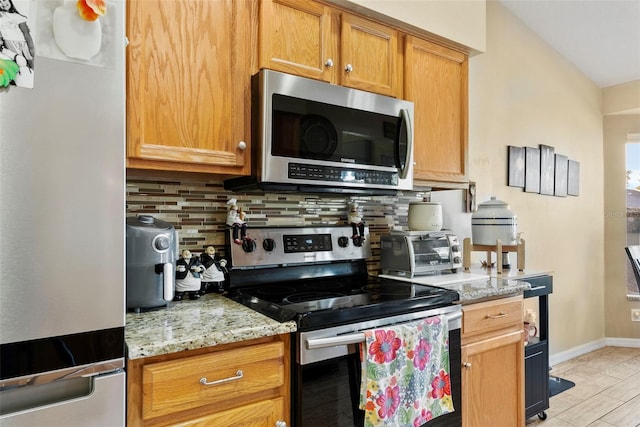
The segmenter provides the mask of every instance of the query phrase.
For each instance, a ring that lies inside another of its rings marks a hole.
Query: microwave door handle
[[[412,124],[410,118],[409,111],[406,109],[400,109],[402,120],[405,122],[407,134],[407,151],[404,166],[400,171],[400,178],[405,179],[410,168],[411,156],[413,149],[413,137]]]

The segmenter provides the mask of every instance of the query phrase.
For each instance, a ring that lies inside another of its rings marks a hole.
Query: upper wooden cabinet
[[[252,14],[257,14],[256,2],[248,0],[223,0],[215,1],[185,0],[177,1],[146,0],[128,2],[127,34],[129,41],[127,53],[127,166],[131,168],[247,175],[250,171],[250,98],[251,48]]]
[[[326,64],[334,62],[337,66],[337,45],[334,41],[336,36],[333,32],[335,27],[332,18],[338,19],[337,15],[333,15],[330,8],[322,4],[306,0],[290,0],[286,1],[269,0],[260,2],[259,41],[260,51],[259,56],[260,68],[266,68],[329,82],[334,81],[335,68]]]
[[[468,108],[468,58],[466,54],[408,35],[405,39],[405,55],[404,98],[414,102],[414,180],[467,183],[467,150],[468,140],[467,136]]]
[[[401,56],[398,51],[399,47],[399,33],[394,29],[310,0],[264,0],[260,6],[260,45],[259,64],[260,68],[267,68],[355,88],[396,97],[401,96]]]

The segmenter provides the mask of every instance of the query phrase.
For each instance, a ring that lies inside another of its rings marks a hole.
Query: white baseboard
[[[573,348],[556,354],[550,355],[549,362],[550,366],[554,366],[558,364],[580,356],[607,346],[640,348],[640,339],[624,338],[604,338],[599,340],[593,341]]]
[[[607,341],[606,345],[609,346],[621,347],[640,348],[640,338],[636,339],[630,338],[607,338],[606,341]]]

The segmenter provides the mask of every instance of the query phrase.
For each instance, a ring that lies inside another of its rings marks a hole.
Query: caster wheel
[[[542,412],[538,414],[538,418],[541,420],[545,420],[547,419],[547,415],[546,412],[542,411],[544,412]]]

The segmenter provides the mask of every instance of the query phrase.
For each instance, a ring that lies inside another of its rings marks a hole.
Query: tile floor
[[[553,367],[550,374],[575,382],[575,386],[550,398],[550,407],[546,412],[548,418],[544,421],[535,416],[527,420],[526,427],[640,427],[640,348],[612,347],[605,347],[559,364]]]

